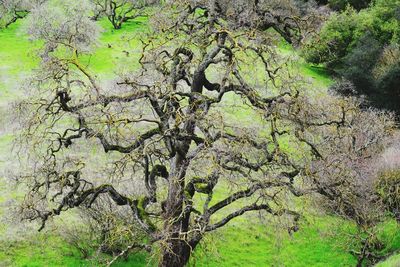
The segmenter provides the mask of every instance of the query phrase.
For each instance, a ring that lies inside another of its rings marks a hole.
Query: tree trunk
[[[183,267],[188,263],[191,253],[201,238],[199,237],[190,241],[188,235],[190,212],[185,215],[184,202],[185,178],[187,169],[190,161],[187,161],[186,156],[190,148],[191,140],[177,141],[175,147],[177,152],[175,156],[171,161],[170,174],[168,178],[169,183],[168,194],[165,204],[164,215],[164,234],[166,234],[166,239],[164,240],[162,257],[158,267]],[[204,72],[196,74],[192,85],[191,92],[201,93],[204,82]],[[190,136],[194,134],[196,121],[190,119],[184,123],[183,131]],[[197,108],[196,99],[192,98],[189,101],[191,107],[187,112],[187,116],[190,117],[196,112]]]
[[[188,263],[191,253],[192,249],[185,241],[181,240],[171,240],[168,244],[168,246],[164,248],[164,251],[163,251],[161,260],[159,264],[159,267],[183,267]]]

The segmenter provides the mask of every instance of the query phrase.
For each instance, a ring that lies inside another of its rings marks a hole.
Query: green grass
[[[49,234],[36,234],[34,239],[30,239],[22,242],[6,243],[0,243],[0,266],[15,267],[59,267],[94,266],[98,266],[98,262],[88,259],[83,259],[77,249],[67,244],[60,237]],[[146,266],[146,255],[138,253],[132,255],[126,260],[122,260],[113,265],[117,267],[138,266]],[[106,258],[111,259],[111,257]]]
[[[310,223],[304,223],[299,231],[290,236],[281,224],[274,225],[274,224],[253,223],[241,224],[233,223],[222,231],[216,234],[211,238],[212,244],[205,245],[206,248],[199,250],[206,256],[210,253],[211,257],[204,257],[199,253],[199,258],[196,263],[199,266],[345,266],[354,265],[355,259],[340,248],[340,243],[337,237],[329,235],[332,226],[339,227],[337,219],[326,217],[317,219]],[[257,222],[257,218],[251,218],[251,222]]]
[[[400,252],[400,224],[398,224],[394,219],[389,221],[382,225],[382,231],[380,231],[380,236],[383,241],[387,247],[386,246],[385,250],[382,252],[386,254],[391,254],[394,252]]]
[[[70,247],[66,246],[57,238],[45,235],[41,235],[37,234],[34,239],[28,241],[9,244],[7,245],[3,244],[0,248],[0,266],[27,266],[31,267],[54,266],[82,266],[83,262],[79,257],[78,251],[77,251]]]
[[[33,52],[35,47],[19,30],[21,22],[12,25],[8,28],[0,31],[0,72],[0,104],[4,104],[11,99],[14,99],[16,95],[16,89],[19,85],[19,81],[23,78],[36,67],[38,62]]]
[[[302,76],[310,81],[312,85],[320,88],[326,88],[332,85],[333,81],[328,72],[324,67],[318,65],[314,65],[307,63],[304,59],[300,57],[295,49],[290,45],[283,40],[279,45],[279,50],[281,54],[290,56],[294,57],[298,65],[299,71]]]
[[[235,220],[223,229],[207,236],[203,243],[198,247],[190,264],[195,266],[214,267],[247,266],[322,266],[354,266],[356,262],[355,258],[345,251],[341,234],[346,233],[350,234],[355,230],[350,223],[331,216],[314,216],[307,221],[302,223],[299,231],[290,236],[280,222],[261,222],[258,217],[253,215],[239,220]],[[33,240],[9,244],[9,245],[0,244],[0,266],[98,266],[95,262],[81,258],[77,250],[68,245],[59,237],[51,235],[39,234]],[[143,253],[132,254],[127,260],[120,260],[114,266],[124,267],[131,266],[147,266],[147,256]],[[397,255],[377,266],[394,266],[399,259]],[[392,233],[394,225],[390,225],[387,230]]]
[[[376,265],[376,267],[399,267],[400,265],[400,254],[396,255],[394,255],[390,257],[384,261]]]
[[[138,61],[140,57],[141,49],[141,45],[140,38],[146,30],[146,18],[138,18],[138,19],[124,23],[123,30],[117,30],[113,29],[108,20],[104,19],[99,22],[104,29],[98,46],[94,54],[89,57],[84,57],[83,61],[89,64],[92,71],[96,73],[100,73],[102,79],[106,79],[113,78],[122,66],[125,71],[131,71],[137,69],[139,66]]]

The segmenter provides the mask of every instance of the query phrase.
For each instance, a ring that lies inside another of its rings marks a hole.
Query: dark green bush
[[[337,10],[342,10],[346,9],[347,6],[350,6],[358,10],[368,7],[368,6],[371,2],[371,0],[329,0],[329,5],[332,9]]]
[[[400,43],[400,0],[374,0],[371,6],[358,12],[353,8],[349,6],[342,12],[334,12],[321,29],[319,34],[305,44],[302,50],[302,54],[308,62],[316,64],[323,64],[331,71],[339,77],[351,81],[355,86],[358,95],[366,95],[370,103],[377,107],[396,111],[400,115],[400,66],[400,53],[390,56],[385,55],[386,50],[400,51],[398,47]],[[346,0],[330,0],[338,2],[346,2]]]
[[[380,94],[381,105],[387,107],[392,110],[395,110],[400,115],[400,61],[397,65],[393,66],[381,77],[377,80],[376,87],[377,94]]]
[[[343,66],[337,66],[338,70],[337,71],[340,75],[346,79],[350,80],[355,86],[360,94],[369,94],[372,92],[374,84],[374,79],[372,73],[372,71],[382,51],[382,48],[379,42],[369,33],[362,36],[356,45],[343,59]]]

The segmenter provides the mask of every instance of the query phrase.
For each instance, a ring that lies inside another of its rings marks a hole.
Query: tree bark
[[[185,156],[188,150],[190,142],[185,142],[181,143],[181,151],[172,159],[171,172],[169,178],[169,185],[168,196],[165,204],[164,217],[165,222],[164,227],[164,233],[166,233],[166,238],[163,247],[162,257],[159,263],[159,267],[178,267],[185,266],[189,260],[192,249],[188,242],[186,240],[186,235],[188,230],[188,226],[183,219],[184,196],[185,178],[188,164],[185,160]]]
[[[170,174],[168,180],[169,181],[168,196],[165,204],[164,217],[164,233],[168,234],[163,248],[162,257],[158,267],[183,267],[188,263],[191,253],[199,242],[201,238],[200,236],[195,239],[189,241],[188,233],[189,227],[190,214],[184,214],[184,194],[186,173],[189,163],[186,158],[188,152],[191,144],[191,140],[177,141],[175,147],[177,154],[171,161]],[[191,88],[191,92],[202,93],[203,87],[206,80],[204,70],[195,73]],[[190,119],[184,123],[183,132],[190,136],[194,134],[196,125],[196,120]],[[198,109],[198,105],[195,98],[189,98],[190,107],[186,114],[189,118],[193,116]]]
[[[159,267],[183,267],[188,263],[191,253],[192,249],[188,243],[183,240],[170,240],[167,247],[163,250],[162,258],[159,264]]]

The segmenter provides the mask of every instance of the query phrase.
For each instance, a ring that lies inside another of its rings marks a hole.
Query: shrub
[[[365,33],[359,40],[354,48],[351,52],[346,55],[343,60],[343,66],[338,72],[345,78],[349,80],[355,85],[358,90],[360,94],[367,93],[371,91],[373,87],[374,83],[372,72],[372,70],[382,51],[380,43],[369,33]]]
[[[378,181],[376,187],[377,192],[385,206],[386,209],[393,214],[397,221],[400,223],[400,145],[397,145],[388,149],[383,155],[383,159],[380,163],[380,169],[378,177]]]
[[[396,170],[389,170],[381,173],[379,181],[377,188],[378,192],[386,206],[389,211],[392,212],[398,222],[400,223],[400,169]]]
[[[400,113],[400,105],[399,107],[400,99],[400,50],[399,45],[391,45],[386,47],[373,72],[374,76],[376,80],[376,94],[380,96],[379,98],[382,106],[387,106],[387,107]]]
[[[351,6],[340,13],[333,13],[321,30],[319,35],[306,43],[302,52],[307,61],[317,64],[324,64],[333,72],[342,78],[349,80],[354,84],[358,95],[366,95],[370,103],[376,107],[392,110],[400,113],[399,103],[400,99],[400,62],[399,58],[400,30],[400,0],[375,0],[371,6],[357,13]],[[348,2],[344,0],[330,0],[338,2]]]
[[[371,2],[371,0],[329,0],[329,5],[332,9],[337,10],[342,10],[346,9],[347,6],[350,6],[358,10],[368,7],[368,6]]]
[[[350,81],[346,79],[341,79],[339,80],[338,80],[333,84],[329,87],[329,91],[333,93],[337,93],[344,96],[352,96],[357,95],[357,92],[355,87],[353,83]]]
[[[354,9],[350,8],[340,14],[336,13],[332,14],[326,23],[322,28],[318,37],[312,40],[306,44],[302,52],[308,62],[317,64],[322,63],[328,63],[335,66],[348,52],[351,47],[355,37],[355,31],[357,27],[357,14]]]

